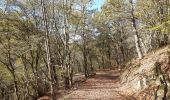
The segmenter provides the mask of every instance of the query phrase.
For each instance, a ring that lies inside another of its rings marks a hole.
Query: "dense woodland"
[[[170,0],[106,0],[101,9],[91,9],[95,2],[92,0],[0,0],[0,100],[32,100],[42,96],[48,92],[54,100],[56,99],[55,93],[58,89],[62,88],[66,90],[71,88],[73,84],[73,76],[77,73],[82,73],[86,79],[97,70],[114,67],[122,69],[125,64],[134,58],[138,59],[142,59],[146,53],[168,44],[170,28]]]

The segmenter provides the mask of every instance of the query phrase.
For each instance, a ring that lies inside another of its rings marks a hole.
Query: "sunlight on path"
[[[64,98],[58,100],[64,100],[62,99],[67,100],[127,100],[127,98],[122,96],[122,94],[121,96],[117,90],[117,87],[119,87],[118,82],[119,81],[118,77],[119,73],[117,71],[113,71],[114,70],[110,71],[106,71],[102,72],[102,71],[97,73],[94,77],[89,79],[80,86],[76,88],[78,89],[69,94],[64,97]]]

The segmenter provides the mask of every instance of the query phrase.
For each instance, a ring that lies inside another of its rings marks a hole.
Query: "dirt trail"
[[[69,94],[65,96],[61,99],[58,100],[62,100],[93,100],[132,100],[134,99],[121,95],[120,91],[118,91],[119,83],[119,71],[115,70],[104,70],[106,71],[101,71],[97,72],[97,74],[93,77],[88,79],[79,86],[75,88],[77,89],[75,90]]]

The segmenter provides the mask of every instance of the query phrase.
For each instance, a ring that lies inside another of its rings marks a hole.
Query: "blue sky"
[[[96,9],[96,8],[100,9],[102,5],[103,5],[106,0],[94,0],[94,3],[92,8]]]
[[[100,9],[102,5],[103,5],[106,0],[94,0],[93,6],[90,8],[95,9],[101,10]],[[1,9],[4,1],[4,0],[0,0],[0,7]]]

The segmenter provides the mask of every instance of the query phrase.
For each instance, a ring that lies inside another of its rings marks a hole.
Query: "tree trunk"
[[[84,70],[85,78],[88,78],[89,75],[87,65],[88,61],[87,63],[87,46],[86,48],[87,44],[86,38],[87,40],[87,38],[85,34],[87,34],[83,31],[85,31],[84,26],[85,28],[85,4],[81,4],[82,13],[81,11],[82,16],[83,20],[82,18],[83,22],[83,25],[81,29],[83,29],[81,31],[83,42],[83,51],[82,49],[83,53],[83,61],[84,59],[83,64]]]
[[[42,5],[42,9],[43,17],[45,28],[45,45],[46,55],[46,59],[48,71],[48,75],[50,88],[50,95],[52,100],[54,100],[54,95],[53,97],[54,92],[52,79],[52,75],[51,62],[51,58],[49,44],[50,46],[49,41],[49,31],[48,27],[49,29],[48,25],[47,16],[47,11],[46,10],[48,9],[46,9],[44,0],[41,0]]]
[[[137,32],[136,19],[134,13],[134,11],[133,0],[130,0],[131,7],[131,11],[132,21],[131,19],[134,30],[134,36],[136,49],[137,55],[138,53],[138,58],[141,59],[143,58],[143,56],[140,44],[138,30]]]
[[[83,65],[84,66],[84,74],[85,74],[85,78],[88,78],[88,69],[87,69],[87,54],[86,54],[86,45],[84,41],[84,44],[83,44],[83,59],[84,59],[84,64]],[[85,40],[84,40],[85,41]]]
[[[13,69],[13,72],[11,72],[13,79],[14,83],[14,87],[15,97],[16,100],[19,100],[19,93],[18,89],[19,91],[17,80]]]

